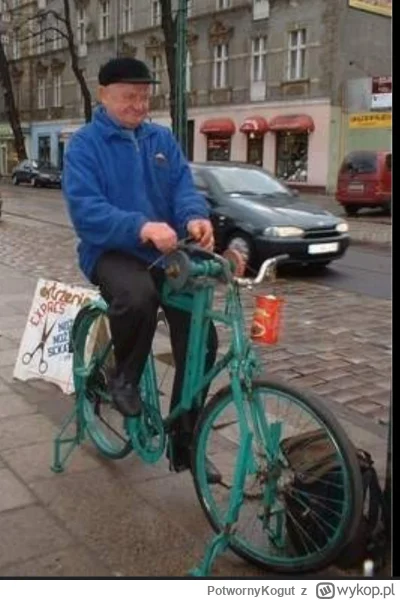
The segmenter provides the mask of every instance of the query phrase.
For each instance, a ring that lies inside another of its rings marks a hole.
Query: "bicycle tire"
[[[262,388],[273,393],[279,393],[289,398],[293,399],[318,421],[328,434],[330,438],[343,457],[347,475],[349,503],[347,514],[341,524],[341,529],[334,544],[323,551],[304,557],[297,557],[289,562],[272,556],[263,556],[245,546],[236,533],[233,533],[229,545],[230,549],[236,554],[247,561],[263,568],[282,573],[313,572],[334,563],[341,550],[356,530],[360,522],[362,514],[362,483],[360,470],[355,450],[342,426],[335,417],[321,401],[314,396],[274,379],[265,379],[253,381],[253,389]],[[210,497],[210,484],[207,491],[204,485],[205,477],[204,471],[200,477],[200,471],[206,469],[200,465],[205,465],[204,437],[212,428],[213,416],[220,414],[222,405],[227,406],[233,402],[231,389],[229,385],[218,391],[212,398],[201,413],[195,429],[192,453],[192,463],[194,482],[197,495],[203,510],[210,524],[216,533],[220,533],[223,528],[223,523],[219,522]]]
[[[82,403],[83,401],[83,412],[88,435],[93,443],[103,456],[115,460],[124,459],[132,450],[132,446],[130,440],[122,440],[118,446],[105,436],[97,422],[94,405],[90,398],[91,389],[87,389],[89,385],[86,377],[83,384]],[[73,330],[72,337],[73,359],[73,369],[75,381],[81,376],[79,372],[85,364],[85,351],[90,332],[97,319],[106,317],[105,312],[100,308],[88,306],[81,310],[76,321],[76,326]],[[101,371],[103,365],[98,365],[97,368],[99,377],[104,377]],[[92,380],[96,378],[97,374],[95,370],[89,375]]]

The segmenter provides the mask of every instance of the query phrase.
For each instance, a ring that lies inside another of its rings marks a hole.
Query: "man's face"
[[[145,83],[141,84],[131,83],[116,83],[106,86],[100,86],[99,91],[99,97],[100,101],[105,107],[122,125],[133,128],[139,125],[146,117],[149,111],[150,93],[150,84]]]

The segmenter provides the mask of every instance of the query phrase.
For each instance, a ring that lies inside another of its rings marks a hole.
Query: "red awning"
[[[264,134],[269,130],[268,124],[265,118],[260,116],[250,117],[246,118],[240,127],[240,131],[243,133],[253,133]]]
[[[310,132],[314,131],[315,127],[313,119],[308,115],[302,114],[296,115],[281,115],[274,118],[270,120],[269,125],[269,131],[280,131],[303,132],[307,131]]]
[[[236,130],[235,123],[231,119],[227,118],[213,118],[215,119],[210,119],[203,122],[200,129],[200,132],[207,135],[218,134],[233,135]]]

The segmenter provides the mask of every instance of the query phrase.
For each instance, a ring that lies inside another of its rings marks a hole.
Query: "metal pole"
[[[179,142],[185,155],[187,155],[187,111],[186,88],[186,72],[187,50],[187,0],[179,0],[177,19],[176,61],[175,101],[175,123],[173,123],[173,131]]]

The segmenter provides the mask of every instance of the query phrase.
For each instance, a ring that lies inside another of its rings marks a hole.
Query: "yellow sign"
[[[392,128],[392,112],[381,112],[379,113],[359,113],[353,114],[349,116],[349,128]]]
[[[392,0],[349,0],[349,7],[390,17],[392,17]]]

